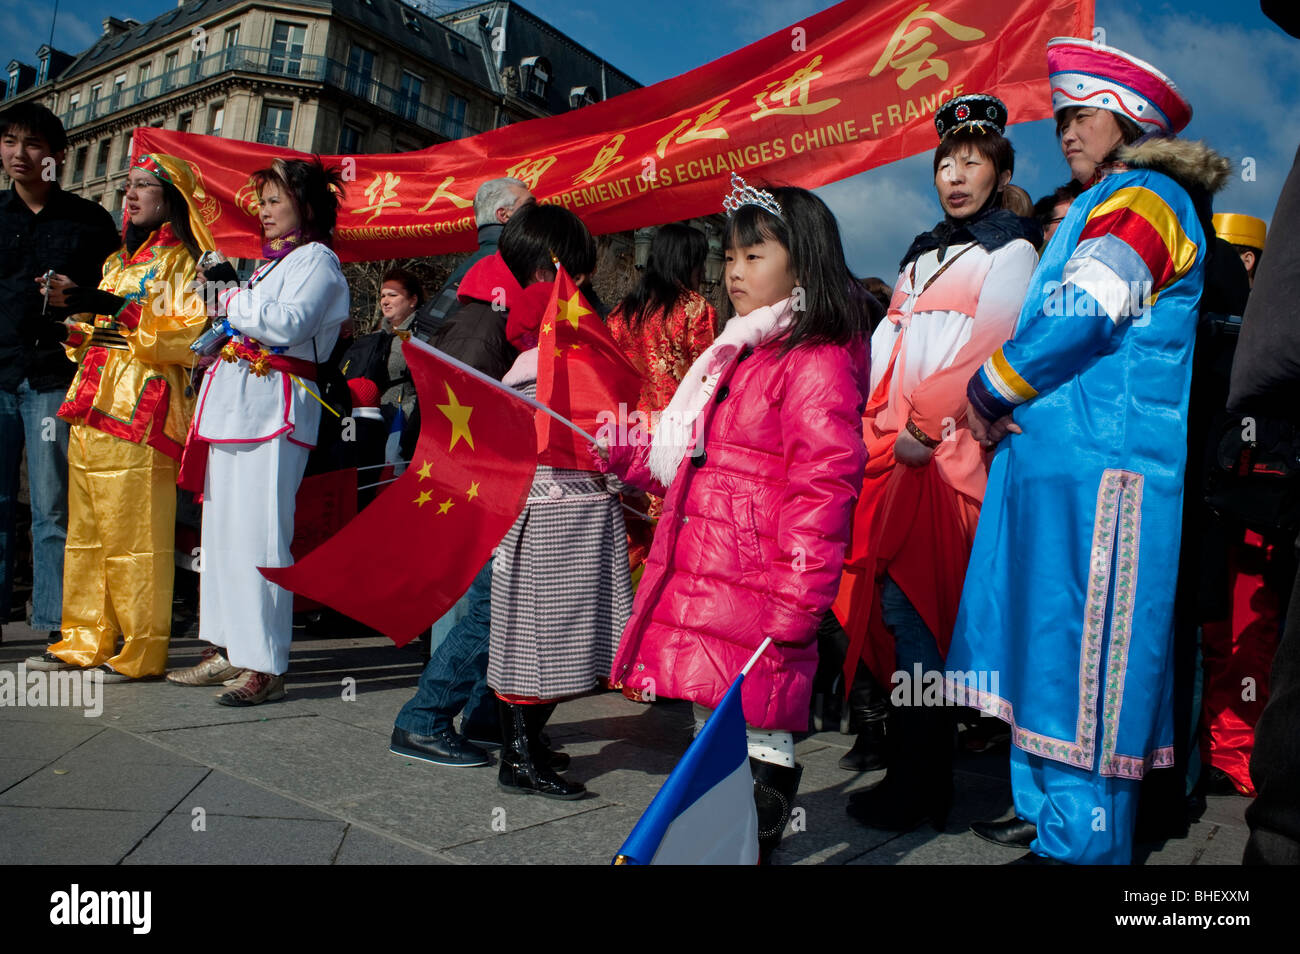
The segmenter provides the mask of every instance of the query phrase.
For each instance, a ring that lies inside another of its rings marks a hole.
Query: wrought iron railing
[[[310,81],[338,89],[447,138],[459,138],[476,134],[481,131],[454,117],[415,99],[410,94],[378,82],[371,75],[350,69],[342,62],[326,57],[271,50],[248,46],[234,46],[212,53],[131,87],[117,88],[93,102],[67,111],[60,117],[67,130],[229,72],[240,72]]]

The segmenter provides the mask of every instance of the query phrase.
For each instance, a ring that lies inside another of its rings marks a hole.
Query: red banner
[[[335,248],[345,261],[431,255],[472,249],[477,239],[471,201],[479,184],[489,179],[509,175],[527,182],[540,201],[563,204],[577,213],[594,233],[613,232],[718,212],[733,170],[752,180],[816,187],[935,147],[933,113],[945,100],[964,93],[992,93],[1007,103],[1013,124],[1051,116],[1045,44],[1053,36],[1091,36],[1094,0],[894,0],[870,3],[846,1],[689,73],[562,115],[538,119],[408,153],[323,157],[341,168],[348,185],[335,236]],[[204,189],[203,214],[223,252],[249,258],[260,256],[255,198],[248,175],[274,158],[303,154],[258,144],[142,127],[135,131],[134,152],[166,152],[191,162]]]

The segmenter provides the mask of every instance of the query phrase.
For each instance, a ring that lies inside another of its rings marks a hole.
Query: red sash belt
[[[222,358],[233,361],[239,359],[247,361],[255,374],[266,374],[270,369],[315,382],[317,373],[316,364],[310,360],[271,353],[260,347],[253,347],[233,339],[222,350]]]

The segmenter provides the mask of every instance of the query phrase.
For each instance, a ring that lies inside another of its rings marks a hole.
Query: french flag
[[[757,818],[740,691],[746,672],[771,641],[766,641],[727,692],[627,838],[613,864],[661,864],[754,865],[758,863]]]

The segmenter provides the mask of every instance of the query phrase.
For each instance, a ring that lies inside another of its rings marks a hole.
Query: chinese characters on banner
[[[474,248],[477,240],[471,202],[480,183],[510,175],[526,182],[542,202],[560,203],[578,213],[594,233],[619,231],[717,212],[733,170],[753,181],[816,187],[934,147],[933,114],[945,100],[964,93],[989,92],[1006,102],[1013,123],[1051,116],[1044,50],[1053,36],[1091,36],[1094,0],[894,0],[870,3],[848,0],[680,77],[568,113],[534,120],[410,153],[323,157],[350,178],[335,234],[335,249],[345,261],[431,255]],[[142,127],[135,131],[135,152],[167,152],[195,164],[209,196],[210,229],[225,254],[257,258],[261,246],[248,175],[276,158],[302,156],[287,149]]]

